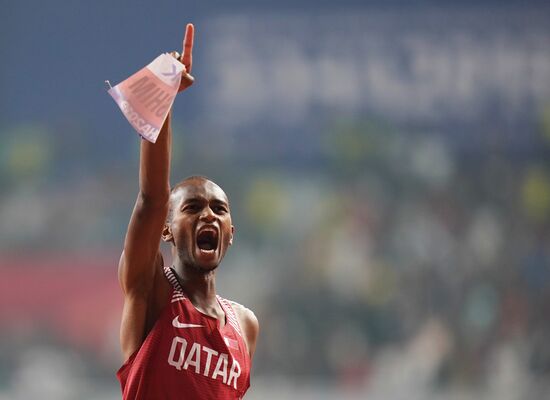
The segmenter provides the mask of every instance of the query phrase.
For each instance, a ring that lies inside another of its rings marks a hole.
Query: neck
[[[219,314],[220,308],[216,298],[215,275],[215,270],[207,271],[200,270],[200,267],[186,265],[181,261],[179,257],[175,257],[173,263],[177,278],[185,294],[190,300],[194,306],[202,312],[215,317]]]

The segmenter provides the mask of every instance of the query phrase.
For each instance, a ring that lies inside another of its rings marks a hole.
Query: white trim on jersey
[[[220,303],[224,309],[226,315],[227,321],[244,340],[244,337],[234,310],[230,303],[230,301],[221,297],[221,296],[216,295]]]
[[[230,301],[218,295],[215,296],[222,307],[226,316],[227,321],[244,340],[244,338],[239,321],[233,308]],[[174,291],[172,296],[171,303],[187,299],[179,282],[173,270],[168,267],[164,267],[164,271],[167,278],[170,283],[173,287]]]
[[[166,276],[168,280],[174,288],[173,299],[176,297],[183,299],[185,299],[186,298],[183,292],[183,290],[174,272],[171,268],[167,267],[164,267],[165,276]]]

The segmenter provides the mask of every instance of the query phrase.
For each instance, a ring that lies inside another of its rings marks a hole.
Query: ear
[[[174,241],[170,226],[168,223],[166,224],[165,224],[162,232],[162,236],[161,236],[163,241],[166,242],[174,243]]]
[[[235,230],[234,226],[232,224],[231,229],[231,236],[229,241],[229,245],[232,245],[233,243],[233,238]]]

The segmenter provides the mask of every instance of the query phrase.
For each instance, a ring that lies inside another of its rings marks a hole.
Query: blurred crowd
[[[472,390],[499,399],[540,398],[549,390],[550,358],[548,307],[550,303],[550,181],[548,128],[541,117],[537,151],[526,155],[509,148],[491,148],[462,154],[441,135],[409,132],[372,123],[348,121],[327,126],[324,162],[298,167],[286,166],[248,169],[219,156],[218,165],[203,164],[184,146],[174,160],[174,174],[220,168],[221,173],[212,175],[229,193],[237,232],[236,240],[219,272],[220,293],[253,308],[261,321],[262,333],[255,361],[255,376],[261,383],[280,379],[295,384],[333,385],[361,395],[401,398],[406,394],[422,397],[431,392],[436,397],[455,390]],[[136,189],[133,165],[120,167],[123,172],[83,179],[63,187],[41,184],[39,177],[44,168],[17,167],[37,178],[6,182],[10,190],[2,193],[3,254],[13,254],[25,248],[26,258],[36,256],[36,265],[25,269],[30,281],[48,249],[67,253],[67,263],[71,254],[102,252],[111,256],[101,267],[114,270]],[[94,374],[114,385],[113,373],[117,363],[116,322],[109,325],[105,343],[94,344],[112,350],[111,357],[94,358],[93,352],[85,359],[98,370]],[[8,338],[3,350],[16,359],[15,365],[26,364],[21,358],[31,357]],[[26,373],[4,366],[3,388],[16,384],[6,378]],[[32,350],[34,362],[39,363],[38,355],[50,349]],[[62,347],[63,340],[55,337],[46,340]]]
[[[550,261],[549,257],[550,177],[547,161],[509,157],[511,153],[490,149],[478,154],[460,156],[435,135],[389,134],[370,137],[357,129],[355,147],[363,140],[377,148],[345,162],[329,177],[318,174],[300,179],[284,177],[270,188],[262,181],[258,189],[262,194],[253,202],[259,207],[257,229],[279,237],[279,252],[269,264],[276,282],[263,313],[269,316],[263,323],[264,339],[258,358],[258,372],[278,371],[299,381],[308,377],[321,377],[352,388],[363,388],[365,394],[379,391],[382,397],[402,398],[405,394],[424,396],[426,387],[444,392],[455,387],[477,388],[497,398],[543,398],[549,389],[550,358],[548,308],[550,301]],[[261,213],[280,213],[269,226]]]

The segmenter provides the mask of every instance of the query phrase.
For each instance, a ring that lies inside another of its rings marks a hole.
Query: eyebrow
[[[212,200],[212,202],[225,203],[226,205],[227,201],[226,200],[218,198],[216,198]]]
[[[182,203],[183,204],[191,203],[196,202],[203,202],[208,200],[204,197],[200,196],[195,196],[197,197],[193,197],[185,199]],[[222,199],[214,199],[210,201],[213,203],[224,205],[227,206],[229,205],[228,202]]]
[[[185,199],[182,202],[182,204],[190,203],[195,202],[202,202],[206,200],[204,197],[200,197],[196,196],[197,197],[193,197]]]

